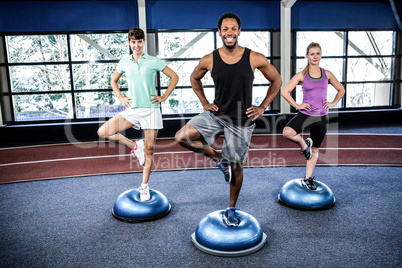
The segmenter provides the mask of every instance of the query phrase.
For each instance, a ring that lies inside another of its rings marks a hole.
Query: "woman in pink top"
[[[288,122],[283,131],[283,136],[287,139],[297,144],[301,147],[301,152],[307,160],[306,173],[301,183],[310,190],[316,189],[312,175],[318,159],[319,149],[326,134],[328,121],[328,110],[336,105],[345,93],[343,86],[329,70],[322,69],[319,65],[321,58],[321,48],[319,44],[313,42],[307,47],[306,56],[308,63],[304,70],[296,74],[284,88],[280,94],[290,105],[299,110],[298,114]],[[297,104],[290,94],[291,92],[299,83],[302,86],[303,98],[302,104]],[[337,94],[332,102],[327,101],[327,92],[328,82],[337,90]],[[310,137],[305,140],[299,135],[305,127],[310,127]]]

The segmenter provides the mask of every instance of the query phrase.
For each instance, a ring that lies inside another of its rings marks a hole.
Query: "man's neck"
[[[221,47],[220,52],[224,54],[229,56],[230,55],[236,55],[238,53],[242,52],[244,48],[239,46],[240,45],[237,45],[232,48],[230,50],[228,47],[224,46]]]

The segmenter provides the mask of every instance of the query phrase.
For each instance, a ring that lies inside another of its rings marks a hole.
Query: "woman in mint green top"
[[[111,85],[114,92],[120,101],[127,109],[109,120],[99,128],[98,133],[100,137],[118,142],[127,146],[138,159],[143,168],[143,176],[141,188],[141,201],[146,201],[150,199],[148,183],[153,162],[154,149],[157,135],[159,129],[163,128],[162,117],[160,109],[160,103],[166,100],[178,83],[179,78],[177,74],[159,59],[143,52],[143,48],[146,43],[145,34],[140,28],[132,28],[129,32],[129,37],[128,42],[133,53],[121,59],[111,79]],[[159,70],[170,78],[170,82],[168,88],[163,96],[158,96],[155,87],[155,75]],[[120,132],[129,128],[144,129],[145,140],[131,140],[120,134]],[[122,95],[117,83],[124,72],[128,83],[128,96]]]
[[[123,57],[118,64],[116,71],[120,74],[125,73],[128,84],[128,97],[131,98],[131,108],[160,108],[159,102],[151,101],[150,95],[156,96],[155,81],[156,72],[164,70],[166,66],[159,58],[151,56],[147,54],[143,54],[136,62],[131,55]]]

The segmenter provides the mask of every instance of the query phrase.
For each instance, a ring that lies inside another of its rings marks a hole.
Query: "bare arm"
[[[330,71],[326,70],[326,72],[329,82],[337,91],[337,93],[333,101],[331,102],[325,101],[324,104],[324,109],[329,110],[329,108],[336,106],[336,105],[345,93],[345,90],[342,85]]]
[[[297,104],[290,94],[299,83],[303,81],[303,70],[292,77],[291,81],[284,87],[281,93],[281,95],[290,105],[299,110],[309,110],[311,107],[311,105],[307,103],[304,103],[300,105]]]
[[[170,95],[173,91],[177,84],[179,80],[179,76],[173,70],[167,66],[165,66],[165,67],[162,71],[165,75],[169,77],[170,79],[169,85],[164,95],[163,96],[159,96],[152,94],[150,95],[154,97],[151,100],[152,103],[158,104],[165,101]]]
[[[254,117],[253,121],[263,114],[265,110],[273,100],[278,93],[282,84],[282,79],[280,75],[274,66],[268,62],[264,55],[255,52],[251,52],[250,57],[250,62],[253,69],[258,69],[270,83],[268,88],[267,93],[264,99],[259,106],[252,106],[247,109],[246,114],[250,117]]]
[[[191,83],[194,93],[196,94],[200,101],[204,109],[204,111],[212,110],[213,111],[218,111],[219,107],[212,103],[212,104],[209,103],[205,95],[203,86],[201,80],[209,70],[210,72],[212,68],[213,60],[212,53],[203,57],[193,71],[190,78]]]
[[[111,81],[110,83],[113,90],[117,97],[123,105],[127,108],[131,107],[131,98],[130,98],[123,96],[118,86],[118,81],[122,75],[119,72],[115,71],[112,76]]]

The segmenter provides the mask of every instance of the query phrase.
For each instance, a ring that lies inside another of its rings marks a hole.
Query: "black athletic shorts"
[[[327,131],[328,121],[328,115],[322,116],[310,116],[299,112],[299,113],[288,122],[286,126],[291,128],[295,130],[299,135],[305,128],[310,127],[310,137],[313,141],[312,147],[320,147],[323,140],[325,136]]]

